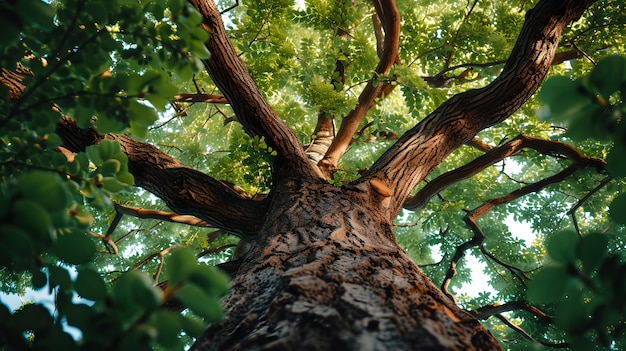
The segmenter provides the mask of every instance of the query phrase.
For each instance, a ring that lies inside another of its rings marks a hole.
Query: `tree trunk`
[[[350,186],[337,188],[319,181],[313,182],[293,179],[278,185],[273,192],[267,217],[268,221],[245,256],[245,261],[233,280],[230,294],[225,301],[227,313],[224,321],[210,327],[194,346],[193,350],[500,350],[498,342],[476,319],[458,307],[437,289],[396,243],[389,220],[382,215],[379,206],[386,199],[376,193],[370,194],[362,189]]]

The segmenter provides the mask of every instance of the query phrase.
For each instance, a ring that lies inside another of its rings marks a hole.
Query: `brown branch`
[[[513,301],[502,304],[494,304],[483,306],[477,309],[469,312],[475,315],[476,319],[484,320],[492,316],[506,312],[518,310],[523,310],[529,312],[543,321],[547,323],[551,323],[554,321],[554,317],[534,306],[530,305],[527,301],[523,300],[516,300],[518,301]]]
[[[595,187],[590,191],[581,199],[569,210],[568,209],[567,215],[573,215],[577,209],[585,203],[590,197],[601,189],[610,182],[613,178],[609,177],[606,177]]]
[[[313,167],[307,158],[304,149],[296,136],[269,105],[262,95],[249,73],[245,65],[238,56],[226,32],[218,10],[212,0],[191,0],[191,2],[203,17],[202,28],[208,32],[210,37],[206,45],[211,54],[210,58],[203,61],[212,80],[225,96],[246,133],[252,136],[261,136],[265,138],[267,144],[278,152],[277,162],[284,159],[288,162],[278,162],[272,167],[275,173],[291,169],[297,169],[304,175],[319,177],[319,171]]]
[[[157,210],[151,210],[121,205],[116,203],[114,205],[117,213],[131,216],[144,219],[156,219],[169,222],[189,225],[194,226],[205,227],[209,226],[206,222],[196,217],[188,215],[181,215],[177,213]]]
[[[477,223],[478,219],[487,213],[495,206],[511,202],[527,194],[536,192],[552,184],[560,182],[567,178],[580,168],[593,167],[597,169],[602,169],[606,163],[603,160],[585,157],[578,153],[579,159],[574,164],[554,175],[516,190],[506,195],[488,200],[465,215],[464,220],[473,233],[472,238],[458,246],[452,258],[441,288],[444,293],[454,301],[454,297],[447,289],[452,279],[456,273],[456,266],[458,262],[470,248],[482,245],[486,237],[484,233]],[[570,153],[576,150],[564,144],[560,143],[564,147],[562,151],[566,153]],[[552,142],[539,141],[540,143],[547,143],[552,146]],[[514,266],[506,265],[509,270]]]
[[[181,93],[174,96],[174,100],[178,102],[193,103],[209,103],[224,104],[228,103],[227,99],[221,94],[215,94],[193,93]]]
[[[64,142],[64,147],[74,152],[84,151],[86,146],[97,143],[104,138],[119,141],[122,150],[128,157],[129,171],[134,175],[135,185],[143,188],[162,199],[171,210],[181,215],[187,215],[194,216],[211,226],[238,235],[254,235],[263,223],[262,218],[266,203],[262,201],[249,200],[250,195],[244,196],[227,184],[186,166],[179,161],[168,155],[152,145],[135,140],[126,135],[98,135],[95,130],[91,129],[84,130],[77,127],[74,121],[67,117],[62,117],[57,127],[57,133]]]
[[[599,159],[591,158],[586,157],[573,147],[558,141],[553,141],[543,140],[524,135],[521,135],[500,146],[493,148],[480,157],[461,167],[443,174],[431,181],[413,196],[407,199],[403,207],[406,209],[414,210],[424,207],[431,197],[452,184],[475,175],[486,168],[508,157],[516,155],[524,148],[531,148],[545,155],[562,157],[566,157],[574,163],[596,162],[598,166],[602,168],[603,161]]]
[[[553,348],[566,348],[570,346],[568,343],[554,343],[550,342],[540,339],[536,339],[534,338],[524,330],[520,327],[512,323],[506,318],[500,314],[496,314],[495,317],[497,318],[510,328],[515,331],[527,340],[537,342],[545,346]]]
[[[529,278],[526,271],[516,266],[507,263],[503,261],[497,257],[493,254],[487,251],[483,244],[479,245],[479,249],[481,253],[493,261],[497,264],[505,268],[514,276],[518,278],[522,285],[526,286],[526,282]]]
[[[377,17],[379,18],[385,33],[384,37],[383,54],[375,70],[375,76],[367,84],[359,96],[357,106],[343,118],[336,136],[329,147],[324,157],[318,164],[325,177],[329,180],[335,171],[338,163],[350,144],[354,134],[367,113],[374,105],[375,100],[388,93],[396,86],[388,82],[376,82],[377,78],[389,74],[391,68],[396,62],[398,58],[398,53],[400,29],[400,17],[394,0],[373,0],[373,2]]]

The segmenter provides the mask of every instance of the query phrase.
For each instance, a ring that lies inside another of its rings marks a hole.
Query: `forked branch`
[[[116,140],[120,143],[122,151],[128,156],[129,171],[134,175],[135,185],[141,187],[162,199],[169,207],[173,211],[181,215],[188,215],[193,216],[205,222],[210,226],[221,229],[234,234],[245,236],[255,234],[262,223],[262,216],[266,203],[262,201],[255,201],[235,190],[227,184],[186,166],[179,161],[168,155],[152,145],[135,140],[125,135],[98,135],[94,129],[79,129],[73,120],[67,117],[62,117],[57,127],[57,133],[63,141],[66,148],[74,152],[84,151],[87,146],[97,143],[104,138]]]
[[[357,183],[370,182],[374,177],[385,183],[394,195],[392,203],[388,206],[390,219],[395,217],[413,188],[426,177],[429,172],[454,150],[471,139],[480,131],[506,119],[536,92],[552,63],[563,30],[570,23],[578,19],[582,14],[596,0],[542,0],[527,15],[519,37],[501,74],[494,81],[484,88],[464,92],[451,98],[404,135],[390,148],[381,157]]]
[[[305,154],[304,149],[295,135],[289,128],[284,121],[279,118],[264,98],[250,75],[245,65],[238,56],[226,32],[218,9],[212,0],[190,0],[203,17],[202,27],[208,32],[210,37],[206,45],[211,54],[209,59],[204,60],[205,66],[213,81],[227,99],[244,130],[251,136],[261,136],[265,138],[267,144],[277,151],[279,158],[284,157],[291,168],[295,165],[305,174],[313,176],[319,176],[316,170],[312,167]]]
[[[542,154],[550,156],[564,157],[574,162],[581,162],[587,158],[572,146],[556,141],[551,141],[539,139],[524,135],[520,135],[506,143],[494,148],[465,165],[451,171],[444,173],[428,183],[413,196],[408,198],[405,202],[403,208],[411,210],[415,210],[423,207],[434,195],[453,184],[476,174],[490,166],[507,158],[517,154],[526,148],[533,149]],[[593,159],[599,164],[602,162],[598,159]]]
[[[376,15],[382,25],[384,32],[384,41],[382,45],[382,53],[378,64],[375,70],[375,75],[367,84],[359,96],[357,106],[343,118],[340,126],[336,135],[328,149],[324,157],[318,164],[323,173],[326,178],[330,178],[334,172],[339,161],[345,152],[365,115],[374,105],[375,99],[380,98],[384,93],[389,93],[391,85],[388,83],[376,81],[378,77],[387,75],[398,58],[398,53],[400,29],[400,16],[394,0],[373,0],[374,7],[376,11]]]
[[[590,167],[598,169],[604,169],[605,163],[603,160],[581,156],[577,159],[575,163],[554,175],[523,187],[512,192],[506,195],[490,199],[466,214],[464,218],[465,222],[472,231],[473,235],[469,241],[463,243],[457,247],[452,258],[441,288],[444,293],[454,301],[454,296],[448,291],[448,287],[452,279],[456,273],[456,267],[460,259],[464,256],[465,252],[471,248],[479,246],[484,253],[488,251],[482,246],[486,236],[478,224],[478,220],[496,206],[511,202],[525,195],[536,192],[552,184],[559,183],[580,169]],[[523,273],[516,267],[499,262],[513,274],[521,278],[525,278],[519,275]],[[565,151],[572,151],[566,147]],[[492,255],[486,255],[492,259]]]

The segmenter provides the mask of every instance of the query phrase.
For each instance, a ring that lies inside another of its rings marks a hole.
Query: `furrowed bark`
[[[486,87],[461,93],[451,98],[405,134],[390,148],[381,157],[357,183],[365,183],[375,179],[385,184],[394,195],[393,201],[388,208],[390,218],[395,217],[411,190],[436,166],[448,155],[460,145],[470,140],[480,131],[506,119],[537,91],[551,64],[563,29],[570,23],[578,19],[582,14],[596,0],[542,0],[526,14],[526,20],[510,56],[500,76]]]
[[[226,317],[222,322],[212,325],[194,345],[193,350],[394,350],[500,350],[498,342],[472,315],[461,309],[439,291],[396,243],[391,224],[368,193],[352,187],[338,188],[323,182],[303,184],[298,178],[278,185],[267,213],[270,219],[258,236],[252,239],[252,248],[233,280],[230,295],[225,299]]]
[[[210,58],[203,62],[213,81],[228,100],[238,120],[249,135],[254,136],[263,136],[267,144],[277,151],[278,155],[287,161],[285,165],[296,164],[310,176],[317,177],[321,174],[308,160],[303,147],[295,135],[290,129],[276,114],[264,98],[250,75],[245,65],[239,58],[225,30],[219,11],[212,0],[191,0],[191,2],[204,18],[202,27],[209,33],[210,37],[206,44],[211,54]]]
[[[263,221],[262,215],[267,203],[247,199],[223,183],[203,173],[186,166],[179,161],[161,151],[152,145],[135,140],[125,135],[111,135],[101,136],[91,129],[83,130],[77,127],[73,120],[67,117],[62,117],[57,127],[57,133],[64,142],[64,147],[74,152],[84,151],[87,146],[96,144],[105,138],[119,141],[123,152],[128,156],[128,166],[135,179],[135,185],[141,187],[162,199],[171,210],[183,215],[192,215],[204,221],[211,226],[235,234],[243,236],[255,235],[261,226]]]

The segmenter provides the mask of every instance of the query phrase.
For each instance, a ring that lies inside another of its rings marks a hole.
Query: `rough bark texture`
[[[225,321],[211,327],[195,346],[194,350],[488,350],[499,349],[497,341],[475,318],[455,305],[436,288],[396,243],[390,224],[378,209],[382,197],[357,188],[336,188],[327,184],[294,180],[285,184],[273,195],[269,215],[273,218],[266,223],[240,271],[233,280],[231,293],[225,302],[229,312]]]

